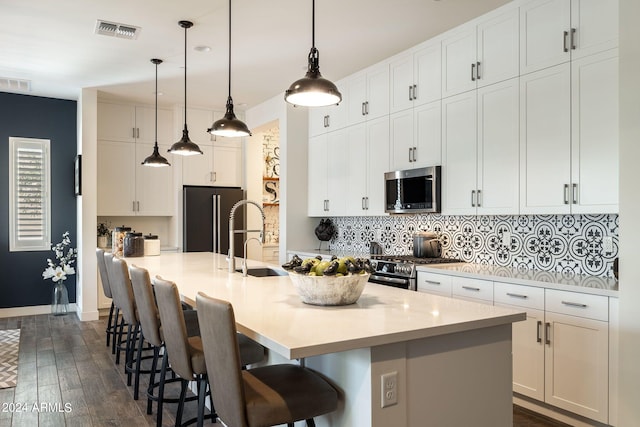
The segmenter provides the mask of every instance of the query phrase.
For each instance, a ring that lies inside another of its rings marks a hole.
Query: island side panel
[[[407,350],[407,382],[406,386],[408,426],[430,425],[437,426],[511,427],[513,422],[512,405],[512,357],[511,324],[507,324],[408,342]]]

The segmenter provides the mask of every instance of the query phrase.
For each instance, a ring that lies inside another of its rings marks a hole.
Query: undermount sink
[[[247,268],[247,276],[259,277],[280,276],[285,276],[289,274],[286,271],[277,269],[273,269],[268,267],[256,267],[252,268]],[[242,272],[242,269],[236,269],[237,272]]]

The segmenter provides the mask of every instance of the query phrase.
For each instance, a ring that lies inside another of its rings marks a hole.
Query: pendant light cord
[[[228,62],[228,96],[230,100],[231,98],[231,21],[231,0],[229,0],[229,24],[228,28],[229,36]]]
[[[157,149],[158,145],[157,139],[158,117],[158,62],[155,62],[155,146]]]
[[[312,48],[315,48],[315,0],[312,0]]]
[[[184,125],[186,130],[187,126],[187,32],[188,28],[189,27],[185,26],[184,49],[184,105],[185,112],[184,115],[185,123]]]

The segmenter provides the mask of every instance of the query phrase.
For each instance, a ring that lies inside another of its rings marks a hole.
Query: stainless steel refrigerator
[[[214,252],[228,255],[229,245],[229,218],[231,209],[236,202],[244,199],[244,190],[234,187],[217,187],[183,186],[183,252]],[[245,206],[241,206],[235,212],[235,230],[244,230]],[[235,256],[243,257],[243,234],[235,234]]]

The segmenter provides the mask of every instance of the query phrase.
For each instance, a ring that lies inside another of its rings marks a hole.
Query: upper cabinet
[[[347,79],[346,95],[343,92],[343,103],[346,99],[348,124],[351,125],[378,118],[389,114],[389,66],[387,62],[383,62],[356,74]]]
[[[618,43],[618,0],[535,0],[521,5],[520,20],[521,31],[520,44],[520,72],[525,74],[616,47]]]
[[[390,79],[390,113],[394,113],[435,101],[440,100],[441,96],[441,44],[439,40],[424,43],[406,53],[399,56],[391,61],[389,65]]]
[[[518,76],[519,72],[519,40],[518,9],[503,10],[487,15],[486,19],[479,19],[475,25],[466,24],[442,39],[442,94],[443,98]]]
[[[343,96],[343,100],[338,104],[324,107],[310,108],[309,111],[309,136],[316,136],[328,132],[344,128],[347,124],[347,102],[345,102],[345,98],[347,95],[346,83],[344,81],[336,82],[336,86]]]
[[[398,170],[411,169],[442,164],[441,150],[441,101],[437,100],[428,104],[421,105],[414,108],[391,114],[389,120],[391,151],[391,170]]]
[[[122,104],[98,102],[98,115],[97,134],[99,140],[104,140],[130,142],[155,142],[155,108]],[[173,124],[173,114],[172,110],[158,108],[158,143],[171,143],[172,130]]]

